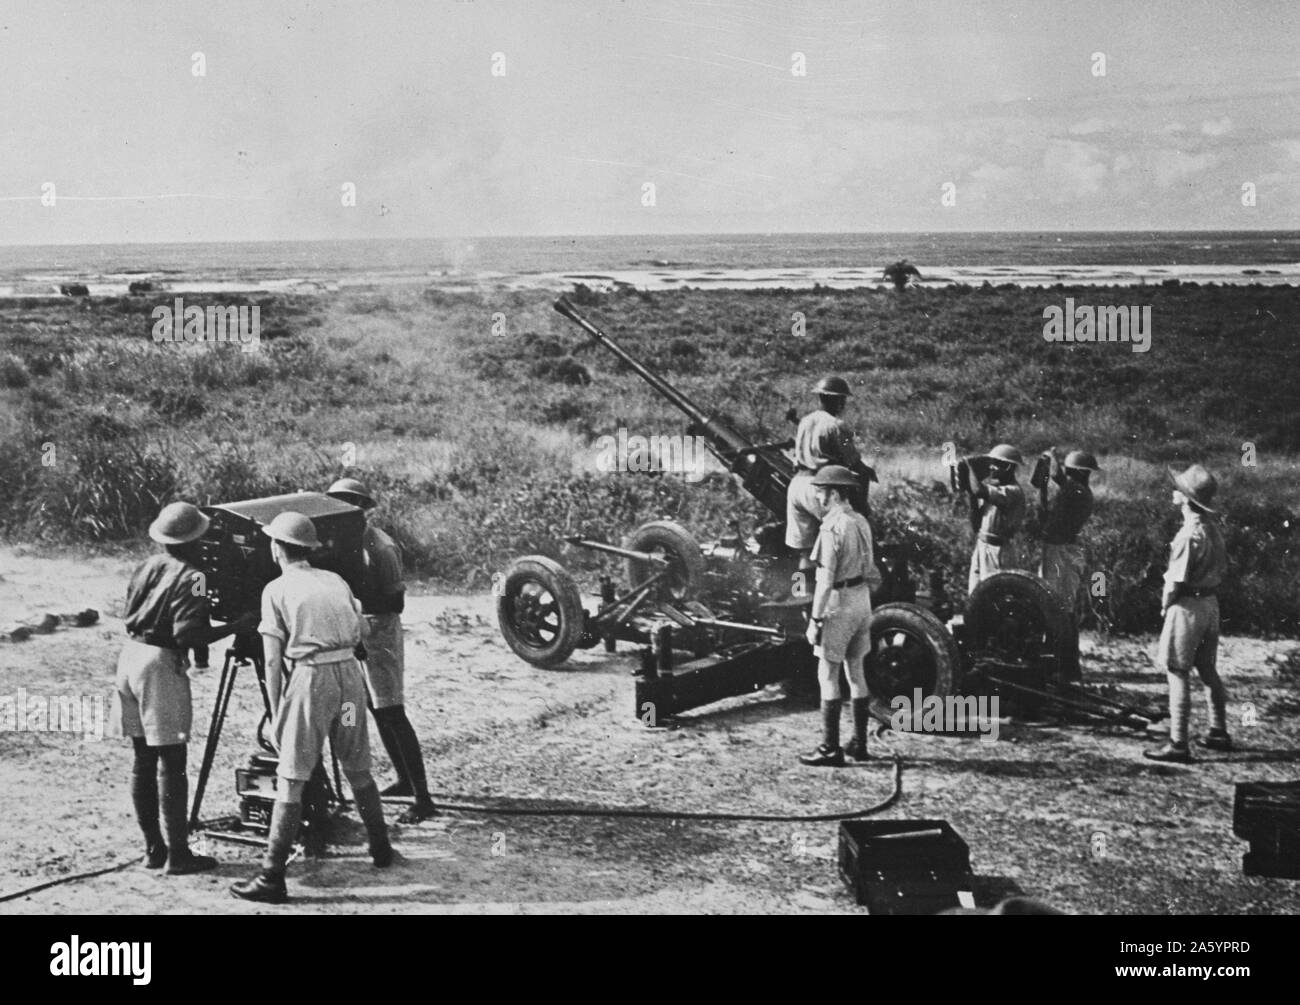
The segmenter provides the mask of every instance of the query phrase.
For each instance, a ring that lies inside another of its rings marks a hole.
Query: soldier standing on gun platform
[[[1219,606],[1216,593],[1226,570],[1226,552],[1223,534],[1211,504],[1217,489],[1217,479],[1201,465],[1195,463],[1180,474],[1169,471],[1176,487],[1172,494],[1173,504],[1181,509],[1184,521],[1171,545],[1169,566],[1165,574],[1162,601],[1163,629],[1159,644],[1157,661],[1166,669],[1169,691],[1170,723],[1169,743],[1157,749],[1144,751],[1144,757],[1160,762],[1191,763],[1188,743],[1190,708],[1190,670],[1194,667],[1207,689],[1211,726],[1200,745],[1213,750],[1231,750],[1231,741],[1226,726],[1226,691],[1216,669],[1219,634]]]
[[[1001,570],[1001,550],[1012,539],[1022,523],[1026,506],[1023,491],[1016,480],[1016,470],[1022,463],[1021,451],[1008,444],[999,444],[983,457],[989,464],[989,475],[972,487],[970,465],[963,468],[964,486],[974,507],[978,503],[979,526],[971,560],[968,591],[973,592],[978,584]]]
[[[870,628],[872,613],[870,590],[880,579],[874,564],[872,536],[868,521],[849,502],[851,490],[860,486],[857,478],[845,466],[826,465],[811,481],[824,514],[811,556],[818,569],[807,637],[820,661],[818,670],[824,738],[819,748],[799,758],[804,765],[837,767],[845,764],[845,754],[857,761],[868,760],[867,735],[869,697],[862,664],[871,647]],[[841,666],[847,671],[852,701],[853,739],[844,750],[839,745],[841,704]]]
[[[786,545],[801,552],[800,569],[810,569],[814,566],[808,554],[816,539],[825,510],[813,485],[814,476],[827,465],[832,464],[851,469],[863,466],[852,433],[841,417],[850,394],[848,383],[838,375],[822,378],[813,390],[820,398],[821,407],[805,415],[799,423],[795,437],[794,456],[796,471],[787,488],[787,516]]]
[[[260,631],[263,640],[267,688],[273,715],[272,732],[278,755],[278,792],[272,815],[262,873],[231,886],[231,893],[241,899],[278,904],[287,901],[285,878],[287,859],[301,823],[303,792],[321,757],[327,736],[351,788],[358,813],[366,827],[373,864],[381,869],[390,865],[393,857],[379,793],[370,771],[371,761],[366,718],[366,684],[354,652],[366,629],[358,604],[346,582],[335,573],[312,567],[306,559],[320,544],[312,521],[303,514],[287,511],[276,516],[264,529],[282,574],[263,589]],[[287,682],[282,684],[286,660],[292,666]]]
[[[367,521],[363,539],[365,579],[360,601],[368,629],[364,670],[375,721],[383,745],[398,776],[397,783],[381,792],[381,796],[415,796],[414,804],[398,818],[400,823],[413,824],[437,815],[437,810],[430,796],[420,743],[404,708],[404,644],[401,617],[405,605],[400,550],[390,536]],[[377,504],[362,482],[346,477],[333,483],[325,494],[369,512]]]
[[[197,540],[207,531],[210,520],[191,504],[177,501],[164,507],[149,528],[149,536],[166,549],[141,563],[130,578],[124,620],[130,637],[119,657],[109,731],[133,739],[134,759],[131,792],[137,819],[146,842],[146,867],[176,875],[211,870],[218,865],[213,857],[192,854],[188,845],[188,813],[187,744],[192,730],[192,702],[185,650],[192,648],[206,656],[206,645],[237,632],[251,630],[257,621],[253,613],[223,627],[211,626],[209,601],[202,576],[195,564]],[[162,829],[159,824],[161,782]]]
[[[1055,453],[1048,451],[1041,456],[1047,467],[1036,468],[1034,482],[1039,491],[1039,511],[1043,540],[1039,574],[1059,597],[1070,618],[1074,639],[1065,673],[1065,680],[1079,680],[1077,635],[1080,617],[1079,590],[1084,571],[1083,547],[1078,543],[1078,535],[1090,517],[1093,509],[1093,495],[1089,484],[1090,474],[1100,470],[1094,455],[1075,449],[1067,454],[1063,465],[1058,464]],[[1055,497],[1049,500],[1048,480],[1055,482],[1058,487]]]

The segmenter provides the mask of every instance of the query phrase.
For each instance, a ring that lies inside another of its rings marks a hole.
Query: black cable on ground
[[[689,811],[645,810],[612,808],[495,807],[455,802],[437,802],[438,809],[493,816],[571,817],[641,819],[672,819],[726,822],[765,822],[772,823],[829,822],[858,819],[883,811],[897,801],[902,791],[902,762],[899,757],[893,757],[893,789],[886,798],[866,809],[845,813],[805,814],[756,814]],[[11,893],[0,895],[0,903],[17,899],[58,886],[124,870],[141,862],[140,856],[97,870],[62,877]]]

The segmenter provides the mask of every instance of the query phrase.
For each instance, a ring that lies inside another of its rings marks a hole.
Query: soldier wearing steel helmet
[[[188,813],[187,744],[192,730],[192,700],[186,653],[237,632],[251,630],[257,619],[252,614],[223,627],[210,625],[210,606],[202,575],[196,564],[196,543],[208,529],[209,520],[195,505],[177,501],[164,507],[149,528],[149,537],[164,548],[140,564],[133,572],[127,592],[125,624],[129,637],[119,656],[109,731],[132,739],[134,758],[131,792],[137,819],[146,843],[146,867],[176,875],[215,869],[215,858],[193,854],[188,845]]]
[[[812,568],[807,554],[816,540],[824,511],[813,485],[813,477],[826,466],[831,464],[870,473],[862,463],[852,432],[842,418],[850,391],[847,381],[837,376],[828,376],[819,381],[813,390],[820,398],[820,407],[804,416],[799,423],[795,437],[794,458],[796,469],[787,490],[787,517],[786,544],[802,554],[801,568]]]
[[[870,628],[872,612],[870,590],[880,582],[874,563],[872,533],[867,519],[852,508],[851,497],[860,480],[845,466],[825,465],[811,480],[824,515],[810,556],[817,566],[816,579],[807,638],[820,662],[818,671],[823,723],[823,741],[813,752],[800,756],[801,763],[812,766],[843,766],[846,755],[859,762],[867,759],[868,694],[863,663],[871,645]],[[852,705],[854,739],[843,750],[839,743],[842,702],[840,676],[842,667],[848,675]]]
[[[1077,635],[1080,616],[1079,592],[1084,570],[1084,553],[1077,537],[1092,514],[1093,494],[1089,483],[1092,473],[1100,471],[1095,455],[1081,450],[1072,450],[1060,464],[1054,452],[1048,451],[1043,454],[1047,476],[1037,483],[1039,494],[1039,512],[1043,541],[1038,573],[1058,596],[1069,614],[1075,635],[1075,643],[1071,648],[1065,674],[1067,680],[1079,678]],[[1049,498],[1049,481],[1057,484],[1056,494]]]
[[[1023,462],[1020,450],[1008,444],[999,444],[981,458],[988,467],[988,475],[973,485],[971,466],[965,466],[966,488],[973,506],[977,507],[978,524],[967,589],[972,592],[980,582],[1001,570],[1003,549],[1011,541],[1023,522],[1026,506],[1024,493],[1017,480],[1017,470]]]
[[[260,630],[265,657],[266,683],[273,715],[272,734],[278,753],[278,786],[261,873],[231,886],[233,896],[254,901],[282,904],[287,898],[285,875],[287,859],[301,823],[303,790],[320,760],[327,737],[351,788],[356,806],[369,838],[369,850],[375,867],[389,867],[393,858],[379,792],[372,776],[366,712],[366,685],[354,651],[366,632],[360,606],[346,582],[335,573],[310,566],[307,558],[320,545],[313,522],[303,514],[287,511],[276,516],[264,529],[282,574],[263,589]]]
[[[414,804],[399,817],[400,823],[417,823],[438,814],[428,790],[427,778],[420,742],[404,708],[404,643],[401,616],[404,606],[404,584],[400,549],[390,536],[368,521],[362,540],[366,575],[359,598],[368,629],[364,670],[373,714],[381,740],[398,777],[396,783],[380,793],[384,796],[414,796]],[[360,508],[367,514],[377,505],[375,499],[363,483],[350,477],[335,481],[325,494]]]

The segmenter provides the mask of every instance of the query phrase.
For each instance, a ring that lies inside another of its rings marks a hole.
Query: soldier
[[[1001,550],[1012,539],[1022,523],[1026,506],[1023,491],[1016,480],[1016,469],[1023,463],[1020,451],[1009,444],[999,444],[982,458],[988,462],[989,474],[972,487],[969,465],[965,470],[965,487],[973,506],[978,505],[979,524],[971,561],[968,589],[972,593],[980,582],[1001,570]]]
[[[321,757],[327,736],[352,790],[354,801],[369,836],[369,850],[375,867],[389,867],[393,857],[378,790],[370,772],[365,681],[354,653],[366,630],[359,606],[347,584],[338,574],[312,567],[306,559],[320,544],[310,518],[288,510],[275,517],[265,529],[282,574],[263,589],[260,631],[263,640],[267,689],[273,714],[272,732],[278,753],[278,785],[262,872],[229,888],[235,897],[276,904],[286,902],[285,872],[287,859],[301,822],[303,791]],[[292,669],[282,687],[285,661]]]
[[[799,758],[804,765],[843,767],[846,755],[857,761],[868,760],[867,735],[869,697],[862,664],[870,649],[871,588],[880,581],[874,565],[871,529],[865,517],[855,511],[849,501],[852,489],[859,487],[858,479],[845,466],[827,465],[811,480],[824,516],[811,555],[818,568],[807,638],[819,660],[818,670],[823,722],[823,742],[814,751]],[[841,705],[840,667],[847,671],[852,701],[853,739],[844,750],[839,745]]]
[[[368,627],[364,669],[371,705],[380,738],[398,776],[397,782],[382,792],[382,796],[414,796],[416,802],[398,818],[400,823],[414,824],[438,814],[428,790],[426,773],[419,740],[404,710],[404,645],[401,614],[404,609],[404,587],[400,552],[394,540],[368,521],[363,538],[366,582],[359,598]],[[375,507],[376,501],[360,481],[346,477],[333,483],[326,494],[367,511]]]
[[[805,415],[798,425],[794,450],[796,469],[787,490],[787,518],[786,545],[801,552],[800,569],[812,569],[808,554],[817,538],[820,523],[824,512],[813,484],[814,475],[830,463],[850,469],[861,468],[862,464],[852,433],[841,417],[850,393],[847,381],[837,376],[828,376],[819,381],[813,391],[819,395],[821,407]]]
[[[1077,632],[1080,618],[1078,595],[1084,568],[1083,548],[1078,542],[1078,534],[1089,519],[1093,508],[1093,497],[1089,482],[1091,473],[1100,471],[1095,456],[1075,449],[1067,454],[1063,466],[1058,464],[1055,454],[1049,451],[1043,455],[1050,465],[1048,476],[1039,482],[1039,510],[1043,539],[1039,574],[1060,598],[1069,614],[1074,636],[1074,644],[1070,649],[1065,675],[1067,680],[1079,680]],[[1049,501],[1048,479],[1059,486],[1054,498]]]
[[[146,867],[177,875],[215,869],[216,859],[191,853],[188,844],[188,812],[187,745],[192,729],[192,704],[186,649],[206,654],[208,644],[256,625],[254,613],[223,627],[211,626],[209,601],[201,573],[195,566],[195,542],[208,530],[209,519],[190,503],[174,502],[163,508],[149,529],[149,537],[165,549],[141,563],[131,576],[126,603],[125,625],[129,636],[118,659],[110,731],[131,738],[135,749],[131,793],[138,822],[146,842]],[[161,816],[167,840],[159,823],[161,786]]]
[[[1226,570],[1226,551],[1222,530],[1210,505],[1218,488],[1216,478],[1198,463],[1179,473],[1169,470],[1175,485],[1172,503],[1182,511],[1183,523],[1171,545],[1162,598],[1163,629],[1159,644],[1157,662],[1166,669],[1169,691],[1170,723],[1169,742],[1157,749],[1144,751],[1144,757],[1160,762],[1191,763],[1188,744],[1190,701],[1189,671],[1194,667],[1207,689],[1211,726],[1200,745],[1213,750],[1231,750],[1231,741],[1226,726],[1226,691],[1216,669],[1219,632],[1219,606],[1216,593]]]

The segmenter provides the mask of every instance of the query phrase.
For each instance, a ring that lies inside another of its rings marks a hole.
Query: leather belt
[[[355,647],[349,647],[340,649],[320,651],[312,654],[310,656],[293,661],[295,666],[301,666],[320,665],[338,662],[348,659],[355,658]]]
[[[838,581],[833,583],[832,588],[836,590],[856,587],[866,582],[864,575],[847,579]]]

